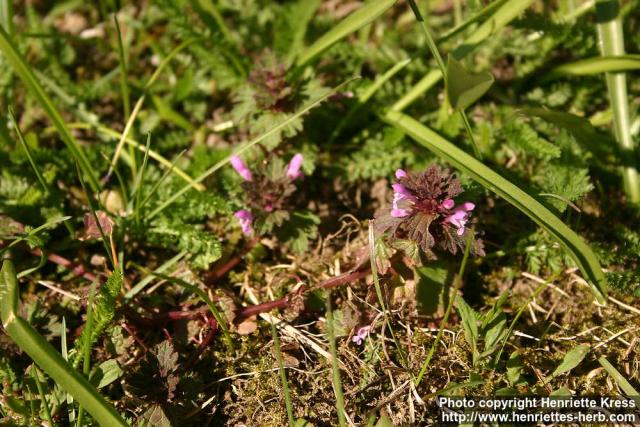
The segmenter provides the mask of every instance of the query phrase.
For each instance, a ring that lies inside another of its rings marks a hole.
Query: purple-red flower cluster
[[[242,187],[245,193],[245,201],[249,208],[236,211],[234,215],[238,220],[244,235],[253,235],[256,222],[260,225],[261,230],[265,224],[268,229],[274,225],[280,226],[289,216],[289,212],[286,208],[286,201],[296,189],[294,181],[303,177],[302,167],[303,155],[298,152],[285,167],[280,158],[272,157],[269,162],[265,162],[259,165],[254,174],[239,156],[231,156],[230,163],[235,170],[243,179]]]
[[[391,240],[410,240],[417,244],[429,258],[437,258],[432,250],[436,247],[455,254],[458,249],[464,249],[468,234],[474,232],[467,227],[476,204],[467,201],[456,205],[454,198],[460,195],[463,191],[459,181],[447,170],[443,170],[434,164],[423,172],[414,174],[400,169],[396,170],[396,182],[392,184],[393,196],[391,209],[383,212],[376,220],[379,229],[389,234]],[[471,252],[478,255],[484,255],[482,242],[474,239]]]

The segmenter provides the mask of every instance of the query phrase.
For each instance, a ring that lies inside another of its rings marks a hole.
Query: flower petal
[[[234,213],[234,217],[235,217],[239,220],[242,230],[245,235],[250,235],[253,231],[252,226],[253,216],[250,211],[242,209]]]
[[[404,178],[408,176],[407,172],[401,169],[397,169],[395,173],[396,178],[399,179]]]
[[[451,209],[454,207],[455,203],[452,199],[447,199],[442,202],[441,206],[446,209]]]
[[[405,217],[409,215],[409,211],[405,209],[404,209],[395,208],[391,210],[391,216],[397,218],[401,218]]]
[[[287,175],[292,181],[298,178],[302,175],[301,168],[303,162],[303,158],[302,154],[298,153],[293,157],[289,163],[287,171]]]
[[[252,174],[250,170],[239,156],[235,155],[230,158],[230,162],[232,166],[241,177],[247,181],[252,181]]]
[[[466,202],[462,204],[462,208],[466,210],[466,211],[470,211],[474,210],[475,206],[475,204],[471,202]]]

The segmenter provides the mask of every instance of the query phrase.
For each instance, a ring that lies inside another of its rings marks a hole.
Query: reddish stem
[[[305,293],[310,290],[327,289],[335,287],[364,278],[370,273],[370,268],[364,268],[366,269],[354,271],[337,276],[324,281],[312,288],[303,288],[291,293],[280,299],[246,307],[239,312],[235,321],[237,323],[247,318],[261,313],[268,312],[274,309],[281,309],[287,307],[292,297],[298,294]]]
[[[50,253],[46,256],[48,260],[69,270],[77,276],[82,277],[90,281],[95,281],[98,277],[87,271],[82,264],[75,264],[71,261],[61,256],[54,253]],[[31,251],[31,253],[37,256],[42,256],[42,252],[40,248],[36,248]]]
[[[228,261],[212,272],[208,272],[204,280],[207,285],[209,285],[227,275],[233,268],[239,264],[247,253],[250,252],[257,242],[257,239],[254,239],[246,244],[242,251],[233,257],[228,260]]]
[[[185,368],[188,372],[193,367],[201,355],[204,351],[211,343],[216,333],[218,328],[218,324],[215,319],[211,318],[207,321],[210,328],[207,334],[203,339],[198,346],[196,350],[189,359]]]

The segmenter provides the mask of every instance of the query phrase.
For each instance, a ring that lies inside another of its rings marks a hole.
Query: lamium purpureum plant
[[[241,186],[244,191],[246,208],[237,211],[233,214],[238,220],[244,234],[248,236],[256,233],[260,235],[273,231],[274,227],[279,227],[291,217],[292,207],[289,203],[290,196],[296,191],[295,181],[302,178],[303,174],[302,170],[303,156],[299,153],[294,155],[286,166],[280,157],[271,156],[265,161],[260,163],[253,173],[239,156],[232,156],[231,165],[243,180]]]
[[[456,204],[455,198],[462,194],[463,190],[459,181],[451,172],[436,165],[431,165],[425,171],[418,173],[409,173],[401,169],[396,170],[396,182],[392,184],[393,192],[392,206],[382,211],[376,219],[377,229],[386,234],[391,244],[399,248],[406,248],[408,243],[415,245],[422,250],[428,259],[437,259],[435,249],[456,254],[458,250],[463,251],[470,233],[473,234],[471,253],[482,256],[484,252],[482,240],[476,238],[474,230],[470,227],[471,215],[476,205],[468,201],[460,201]]]

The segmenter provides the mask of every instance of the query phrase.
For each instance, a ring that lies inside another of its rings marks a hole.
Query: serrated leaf
[[[469,73],[460,62],[450,55],[448,59],[445,85],[449,101],[452,107],[457,110],[463,110],[473,104],[486,93],[494,82],[494,78],[489,72],[484,72],[477,74]]]
[[[160,373],[163,377],[167,377],[170,373],[175,371],[178,367],[177,363],[178,359],[178,355],[175,351],[170,341],[166,340],[159,344],[154,348],[154,352],[157,358]]]
[[[609,139],[606,135],[600,134],[589,121],[585,118],[571,114],[566,112],[550,110],[541,108],[525,108],[520,110],[521,113],[531,117],[538,117],[558,127],[567,131],[576,138],[576,140],[595,153],[603,151],[597,146],[605,142]]]
[[[555,377],[564,373],[568,372],[578,366],[591,349],[590,345],[579,345],[566,353],[562,361],[554,371],[551,377]]]
[[[93,325],[90,332],[87,328],[84,328],[80,337],[75,344],[76,351],[74,355],[73,362],[74,366],[77,366],[81,359],[83,349],[87,340],[89,341],[87,345],[91,347],[96,340],[102,335],[113,319],[116,308],[116,299],[120,292],[123,282],[123,274],[121,268],[116,268],[106,282],[100,289],[98,294],[95,299],[93,315]]]

